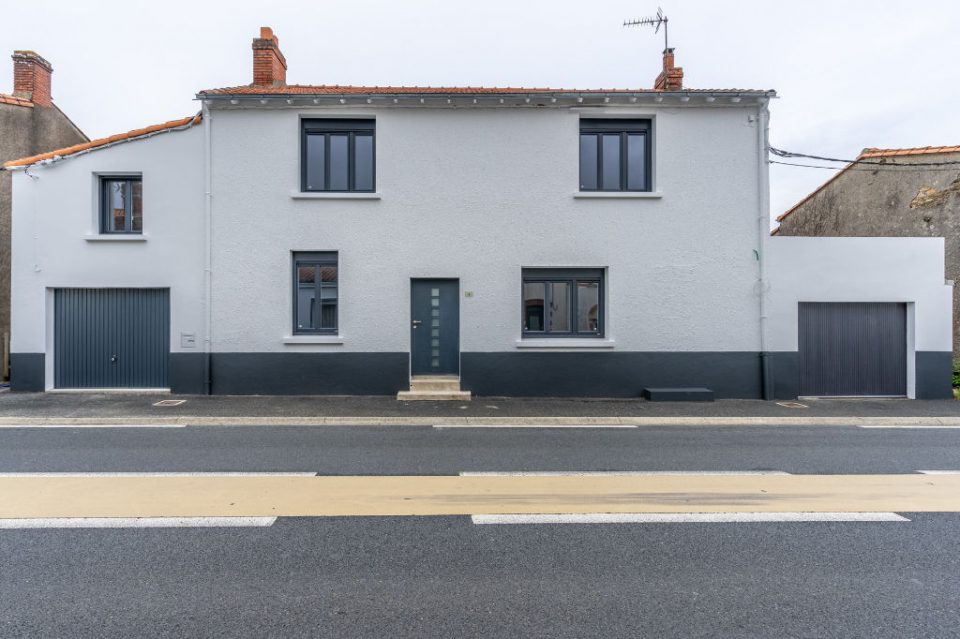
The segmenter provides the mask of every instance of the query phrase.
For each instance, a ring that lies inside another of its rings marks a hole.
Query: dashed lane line
[[[432,428],[439,429],[635,429],[639,427],[634,424],[612,423],[603,424],[583,423],[515,423],[511,424],[489,423],[450,423],[448,424],[434,424]]]
[[[479,525],[504,524],[560,524],[675,523],[771,523],[782,522],[789,523],[812,522],[910,522],[907,518],[892,512],[724,512],[722,513],[605,513],[583,514],[484,514],[471,516],[472,523]]]
[[[179,528],[268,527],[274,524],[278,517],[253,517],[245,516],[231,517],[83,517],[61,518],[0,518],[0,530],[23,529],[42,529],[119,528]]]
[[[500,471],[463,471],[458,474],[464,477],[556,477],[581,476],[585,477],[604,476],[638,477],[647,476],[698,476],[702,475],[711,476],[717,475],[750,476],[777,475],[789,475],[784,471],[773,470],[767,471],[735,471],[720,471],[516,471],[512,472]]]

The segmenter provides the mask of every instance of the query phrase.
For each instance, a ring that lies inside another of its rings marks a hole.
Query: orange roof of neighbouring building
[[[29,100],[13,95],[0,93],[0,104],[8,104],[16,106],[33,107],[33,103]]]
[[[71,155],[120,142],[133,140],[142,137],[165,131],[194,125],[201,122],[201,114],[142,128],[119,134],[32,156],[9,161],[3,164],[3,168],[10,168],[22,166],[28,166],[42,161]]]

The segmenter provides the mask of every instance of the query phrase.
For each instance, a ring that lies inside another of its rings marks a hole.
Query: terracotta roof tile
[[[928,146],[923,147],[896,149],[890,149],[868,148],[861,153],[860,159],[867,158],[897,157],[906,156],[946,153],[955,153],[960,152],[960,146]]]
[[[0,93],[0,104],[8,104],[17,106],[34,107],[33,103],[29,100],[13,95],[5,94]]]
[[[332,95],[409,94],[423,95],[428,94],[444,95],[449,94],[486,94],[497,95],[563,93],[659,93],[652,89],[573,89],[526,87],[434,87],[412,86],[358,86],[336,85],[289,85],[274,87],[244,85],[240,86],[200,90],[199,95]],[[764,94],[769,92],[764,91],[741,89],[684,89],[679,92],[702,93],[749,93]]]
[[[195,125],[201,122],[201,114],[133,130],[128,132],[94,140],[84,143],[24,158],[9,161],[3,164],[3,168],[8,168],[31,165],[42,161],[59,157],[63,157],[119,142],[132,140],[159,132]]]

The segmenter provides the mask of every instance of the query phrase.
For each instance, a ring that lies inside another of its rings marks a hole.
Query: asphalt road
[[[915,638],[960,636],[960,514],[903,513],[911,521],[883,522],[476,525],[467,517],[407,517],[281,518],[266,527],[0,530],[0,637],[718,637]],[[164,429],[112,428],[0,429],[0,472],[103,471],[306,471],[324,474],[455,474],[462,471],[579,470],[779,470],[795,473],[910,473],[920,470],[960,470],[960,430],[767,427],[500,430],[415,427],[204,427]]]
[[[86,530],[4,531],[0,536],[3,576],[0,580],[0,635],[7,637],[479,637],[897,637],[956,637],[960,623],[960,556],[957,539],[959,516],[922,514],[900,523],[719,524],[479,526],[462,517],[410,518],[282,519],[268,529]]]
[[[960,470],[960,429],[861,429],[854,427],[645,427],[634,429],[462,429],[440,430],[426,427],[220,427],[204,426],[171,429],[117,428],[0,429],[0,472],[139,471],[306,471],[329,475],[355,475],[456,474],[463,471],[692,470],[778,470],[793,473],[900,473],[921,470]]]

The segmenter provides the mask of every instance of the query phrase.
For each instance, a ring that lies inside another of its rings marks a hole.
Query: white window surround
[[[663,193],[659,191],[649,192],[651,191],[610,191],[606,192],[600,191],[579,191],[574,193],[573,197],[579,199],[658,199],[663,197]]]
[[[289,196],[293,199],[302,199],[355,200],[380,200],[382,195],[378,192],[305,192],[294,189]]]
[[[143,242],[147,241],[148,237],[146,234],[124,234],[116,233],[114,234],[88,234],[83,238],[89,242]]]
[[[343,335],[323,334],[316,335],[287,335],[282,338],[282,342],[286,345],[341,345],[345,342]]]
[[[519,339],[514,342],[517,349],[547,349],[551,350],[582,349],[600,349],[605,350],[615,348],[616,340],[601,338],[591,338],[531,338]]]

